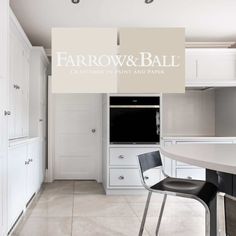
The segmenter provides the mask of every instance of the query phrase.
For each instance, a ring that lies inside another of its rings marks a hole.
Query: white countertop
[[[173,145],[160,149],[162,154],[167,157],[172,159],[192,165],[213,170],[234,174],[236,175],[236,144],[183,144],[181,145]]]
[[[211,136],[165,136],[161,138],[164,140],[170,140],[187,141],[235,141],[236,143],[236,137],[227,137]]]

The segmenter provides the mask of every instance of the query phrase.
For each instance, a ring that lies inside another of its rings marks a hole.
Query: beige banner
[[[56,28],[52,30],[52,89],[54,93],[181,93],[185,91],[185,32],[183,28],[79,28]]]

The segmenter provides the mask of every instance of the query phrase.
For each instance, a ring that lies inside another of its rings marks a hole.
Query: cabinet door
[[[223,81],[236,81],[236,54],[228,53],[224,53],[218,52],[220,53],[215,53],[204,55],[199,55],[197,61],[197,79],[202,80]]]
[[[37,157],[37,147],[36,142],[33,142],[28,144],[28,154],[26,158],[27,165],[26,172],[26,202],[28,202],[36,191],[36,180],[38,175],[36,167]]]
[[[8,168],[8,230],[10,229],[19,216],[23,210],[25,206],[26,180],[26,169],[25,160],[27,156],[27,145],[20,145],[9,149]]]
[[[17,83],[16,79],[18,71],[18,66],[17,61],[18,49],[19,51],[17,40],[13,32],[10,32],[9,39],[9,80],[9,103],[11,114],[8,121],[8,125],[9,139],[12,139],[16,137],[16,103],[17,99],[16,84]]]
[[[38,148],[39,162],[38,168],[39,170],[39,185],[40,187],[42,183],[43,183],[45,175],[45,167],[46,163],[45,165],[46,157],[46,141],[44,140],[42,141],[40,141],[39,144]]]
[[[22,95],[21,93],[22,99],[22,106],[21,110],[22,120],[22,136],[28,136],[29,130],[28,132],[29,116],[29,54],[27,50],[25,48],[23,51],[22,60],[23,64],[22,68],[23,68],[21,85],[21,89]]]
[[[12,139],[17,138],[24,137],[28,135],[28,108],[29,104],[28,95],[29,71],[29,52],[24,42],[13,24],[11,24],[10,39],[10,81],[9,86],[10,96],[9,100],[10,104],[10,109],[12,113],[9,122],[9,138]]]
[[[8,94],[8,47],[8,6],[9,4],[7,0],[2,0],[0,6],[0,48],[0,236],[6,235],[7,209],[7,150],[8,139],[7,126],[7,120],[10,116],[5,116],[4,111],[9,109],[7,100]]]
[[[6,162],[7,164],[7,142],[8,138],[6,124],[7,126],[7,118],[4,114],[4,110],[6,110],[7,106],[6,92],[7,90],[7,80],[2,78],[0,74],[0,200],[1,198],[0,205],[0,234],[1,236],[4,229],[5,231],[5,222],[6,202],[7,196],[6,192],[7,188],[6,183],[7,179],[6,175],[7,171],[7,167]]]

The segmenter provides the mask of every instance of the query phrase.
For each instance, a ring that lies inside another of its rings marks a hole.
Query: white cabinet
[[[27,149],[27,145],[21,145],[9,149],[8,164],[8,230],[10,230],[14,223],[20,215],[24,209],[25,208],[26,190],[26,167]]]
[[[29,109],[29,130],[30,136],[36,136],[44,138],[46,137],[46,116],[47,102],[46,98],[47,90],[47,70],[49,63],[45,52],[42,47],[33,47],[31,51],[30,58],[30,87],[29,92],[30,96]]]
[[[109,183],[112,188],[112,186],[121,187],[132,187],[136,186],[141,187],[141,183],[140,179],[139,170],[137,169],[123,169],[119,168],[117,169],[110,169],[110,174],[109,179],[110,183]]]
[[[43,181],[44,176],[42,168],[43,164],[42,165],[43,159],[41,153],[42,142],[38,138],[30,140],[26,139],[24,142],[13,145],[9,147],[8,170],[8,231],[9,231],[26,207],[28,203],[34,195],[40,188]]]
[[[7,162],[7,145],[8,141],[7,124],[7,116],[5,115],[5,111],[8,111],[9,107],[8,106],[8,74],[8,21],[9,0],[1,0],[0,3],[0,236],[6,235],[7,221]]]
[[[176,171],[175,175],[177,178],[192,179],[205,180],[205,170],[201,168],[193,168],[189,167],[185,168],[176,167]]]
[[[109,159],[107,175],[108,182],[106,188],[111,190],[114,189],[141,189],[142,187],[140,175],[138,167],[138,155],[145,153],[156,151],[158,150],[158,147],[142,147],[134,145],[128,147],[122,146],[124,147],[109,147]],[[148,186],[157,182],[161,179],[161,173],[160,168],[156,168],[145,172],[145,181]]]
[[[11,115],[9,119],[9,139],[24,137],[28,136],[28,127],[29,119],[28,121],[29,107],[29,60],[31,45],[22,29],[12,11],[11,10],[10,18],[10,22],[9,45],[10,48],[9,53],[9,73],[10,71],[9,78],[10,76],[9,87],[10,95],[9,99]]]
[[[186,85],[189,86],[199,85],[206,86],[236,86],[236,49],[186,49]]]

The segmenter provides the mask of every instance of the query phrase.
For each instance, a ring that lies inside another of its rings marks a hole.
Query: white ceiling
[[[144,4],[144,0],[83,0],[78,4],[72,4],[70,0],[11,0],[11,6],[29,38],[34,46],[43,46],[46,48],[51,48],[51,28],[54,27],[143,27],[186,27],[186,39],[189,41],[236,41],[236,0],[156,0],[151,4]]]

